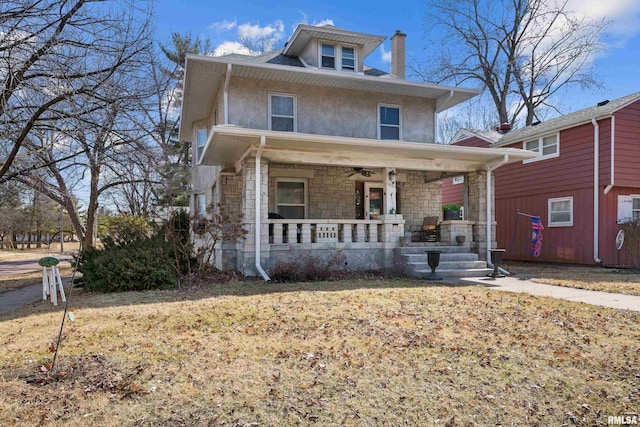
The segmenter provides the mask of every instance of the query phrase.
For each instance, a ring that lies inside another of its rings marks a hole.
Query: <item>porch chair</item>
[[[438,223],[440,219],[436,216],[430,216],[428,217],[424,217],[422,225],[418,227],[414,227],[411,231],[420,233],[420,241],[427,242],[436,242],[440,240],[440,226]]]

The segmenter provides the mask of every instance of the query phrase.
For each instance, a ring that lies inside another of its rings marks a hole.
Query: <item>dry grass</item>
[[[517,277],[524,278],[539,283],[583,289],[611,292],[632,295],[640,295],[640,272],[632,270],[609,269],[598,267],[555,264],[517,262],[511,263],[507,262],[507,269]]]
[[[110,295],[79,293],[73,295],[75,323],[68,322],[56,371],[43,372],[52,356],[48,349],[56,336],[62,312],[42,302],[0,317],[0,425],[223,425],[236,426],[259,425],[451,425],[606,425],[608,416],[640,411],[640,314],[539,297],[489,291],[481,286],[453,287],[410,279],[373,279],[297,285],[234,282],[191,293],[164,291]]]
[[[27,273],[17,274],[6,276],[0,276],[0,294],[6,292],[32,285],[42,283],[42,271],[36,271]],[[60,268],[60,273],[63,280],[71,277],[74,269],[66,263],[62,263]]]

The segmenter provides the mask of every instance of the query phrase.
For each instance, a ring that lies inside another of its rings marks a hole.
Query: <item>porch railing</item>
[[[274,244],[332,243],[370,243],[381,242],[383,221],[379,220],[352,220],[330,219],[269,219],[269,243]]]

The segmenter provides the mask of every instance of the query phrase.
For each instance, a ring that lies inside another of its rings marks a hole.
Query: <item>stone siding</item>
[[[399,176],[403,175],[407,177],[402,182],[398,182],[400,204],[399,213],[402,214],[405,221],[405,230],[409,231],[414,227],[421,227],[424,217],[429,216],[435,216],[442,217],[441,210],[441,181],[426,183],[424,181],[424,172],[399,170]]]

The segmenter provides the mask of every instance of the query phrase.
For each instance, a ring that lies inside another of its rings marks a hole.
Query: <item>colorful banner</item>
[[[541,252],[543,236],[542,237],[542,232],[544,228],[539,218],[532,218],[531,221],[532,232],[531,255],[535,257],[539,257]]]

